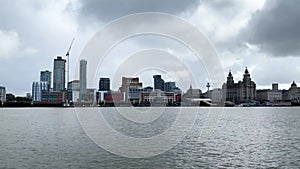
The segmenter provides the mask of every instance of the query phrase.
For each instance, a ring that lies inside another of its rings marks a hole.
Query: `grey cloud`
[[[107,0],[81,0],[81,5],[80,12],[81,18],[86,19],[86,16],[105,22],[124,16],[135,13],[148,12],[159,12],[168,13],[176,15],[183,15],[188,16],[192,14],[199,4],[199,0],[153,0],[115,0],[111,1]]]
[[[217,12],[220,13],[227,14],[227,15],[238,11],[241,4],[242,3],[238,0],[206,0],[202,0],[201,3],[205,5],[209,6]]]
[[[39,80],[39,74],[41,70],[47,69],[52,71],[54,57],[58,55],[63,55],[67,49],[71,39],[74,34],[76,35],[76,23],[72,24],[72,19],[74,18],[67,15],[59,15],[66,13],[59,8],[63,9],[64,5],[62,2],[50,1],[20,1],[14,2],[7,0],[2,0],[0,3],[0,45],[0,56],[1,60],[0,65],[0,72],[5,72],[0,74],[0,85],[6,86],[8,92],[12,92],[17,95],[23,95],[27,92],[31,92],[31,82]],[[76,48],[74,46],[72,53],[74,57]],[[22,84],[18,80],[21,74],[22,76]],[[69,18],[60,19],[67,16]],[[51,7],[57,4],[57,7]],[[76,41],[75,46],[79,43]],[[69,22],[73,25],[68,25]]]
[[[263,52],[266,52],[274,56],[300,56],[300,33],[299,29],[300,25],[300,12],[299,8],[300,4],[300,1],[294,0],[283,1],[281,0],[267,0],[262,10],[257,12],[253,15],[252,19],[246,29],[243,33],[248,34],[248,41],[259,46]]]

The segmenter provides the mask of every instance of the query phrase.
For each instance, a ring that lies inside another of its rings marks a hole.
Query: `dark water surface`
[[[300,108],[286,107],[288,108],[225,108],[221,118],[216,123],[216,128],[210,137],[206,138],[202,138],[201,134],[201,127],[208,115],[207,108],[201,108],[193,128],[185,138],[176,146],[172,149],[162,154],[147,158],[128,158],[119,156],[106,151],[95,144],[85,133],[81,127],[76,115],[75,109],[49,108],[26,108],[22,109],[4,108],[0,109],[0,168],[231,168],[229,167],[238,168],[300,168]],[[113,109],[104,108],[104,116],[114,129],[122,133],[131,137],[150,137],[162,132],[171,126],[176,116],[174,112],[175,108],[167,108],[164,114],[156,120],[148,124],[140,124],[131,122],[125,119]],[[196,111],[196,108],[184,108],[190,111]],[[187,112],[186,116],[190,116]]]

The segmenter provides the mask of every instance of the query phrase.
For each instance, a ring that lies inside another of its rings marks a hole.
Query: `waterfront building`
[[[257,90],[257,99],[255,100],[262,102],[260,103],[267,102],[272,102],[270,103],[278,102],[283,100],[282,93],[282,91],[280,90],[278,90],[278,85],[279,84],[276,83],[272,84],[272,88],[271,90],[269,89],[265,89]]]
[[[126,100],[127,100],[133,103],[141,103],[143,101],[142,97],[142,93],[149,93],[153,92],[153,87],[151,87],[149,86],[144,88],[139,86],[130,86],[128,89],[128,91],[126,95]]]
[[[41,86],[39,82],[33,82],[32,85],[32,100],[35,101],[41,101]]]
[[[110,89],[110,79],[108,78],[100,78],[99,81],[99,87],[98,91],[109,91]]]
[[[41,92],[48,91],[49,91],[48,85],[49,87],[48,82],[44,81],[40,81],[42,82],[39,82],[41,87],[40,86]]]
[[[26,99],[31,100],[32,100],[32,96],[31,93],[26,93]]]
[[[44,70],[46,71],[41,71],[40,74],[40,81],[43,82],[47,82],[48,83],[48,87],[47,87],[49,91],[51,87],[51,80],[52,72],[48,71],[50,70]]]
[[[97,92],[96,93],[96,100],[97,104],[101,102],[104,102],[104,98],[105,99],[104,97],[105,93],[110,93],[105,97],[109,98],[110,98],[110,94],[113,95],[115,95],[110,92],[111,91],[110,88],[110,79],[108,78],[100,78],[99,81],[99,87]],[[109,100],[109,101],[107,100],[108,102],[112,102]],[[117,96],[119,95],[117,94],[116,94]],[[121,93],[123,93],[122,91]]]
[[[248,101],[257,99],[256,98],[256,86],[255,82],[251,80],[250,74],[247,68],[246,67],[244,74],[243,80],[238,82],[239,83],[234,83],[233,77],[231,72],[230,70],[227,78],[227,82],[223,84],[222,88],[223,92],[224,101],[230,101],[236,103],[242,103]]]
[[[180,88],[176,86],[176,83],[174,82],[167,82],[166,81],[165,86],[164,88],[166,92],[174,92],[176,94],[181,94],[182,92]]]
[[[155,75],[153,76],[154,80],[154,89],[157,90],[157,89],[163,91],[165,91],[165,83],[163,79],[162,80],[161,75]]]
[[[81,60],[80,61],[80,75],[79,79],[80,83],[80,100],[84,100],[85,96],[84,96],[87,92],[87,61],[83,59]]]
[[[143,85],[139,80],[139,78],[137,77],[131,78],[133,77],[122,77],[122,83],[120,88],[118,89],[122,92],[127,92],[130,85],[131,86],[142,87]]]
[[[49,91],[48,86],[49,88],[48,82],[44,81],[40,81],[42,82],[33,82],[32,85],[32,100],[35,101],[41,101],[42,96],[43,92],[48,91]]]
[[[64,102],[66,100],[67,96],[66,92],[64,91],[47,91],[43,92],[43,93],[41,97],[41,101],[44,103],[47,103],[60,104]]]
[[[285,89],[283,89],[282,92],[282,100],[286,102],[290,101],[289,98],[289,91]]]
[[[257,98],[256,100],[262,103],[265,102],[277,102],[282,100],[282,91],[278,90],[279,91],[275,91],[268,89],[259,89],[261,90],[257,90]]]
[[[182,98],[183,100],[195,98],[200,98],[202,93],[201,89],[193,89],[191,84],[190,87],[187,91],[187,92],[182,95]]]
[[[290,88],[287,90],[283,91],[283,100],[287,101],[300,100],[300,87],[297,87],[297,83],[296,85],[295,81],[293,81]]]
[[[159,89],[158,89],[151,92],[142,92],[141,95],[141,102],[144,103],[150,103],[150,105],[161,104],[173,104],[176,100],[176,98],[174,92],[166,92],[162,91]]]
[[[192,88],[192,85],[190,85],[190,87],[186,92],[182,94],[182,97],[181,94],[177,94],[176,96],[176,100],[182,103],[180,104],[182,105],[190,105],[191,101],[196,99],[197,100],[201,98],[202,94],[202,93],[201,89],[196,89]]]
[[[111,91],[97,91],[96,94],[96,101],[97,103],[104,102],[104,97],[105,93],[109,93]]]
[[[65,66],[66,60],[61,57],[62,56],[58,56],[56,57],[58,58],[54,59],[53,76],[53,91],[60,91],[65,90]]]
[[[272,86],[272,90],[276,91],[279,90],[278,85],[278,83],[273,83]]]
[[[68,95],[69,101],[75,102],[79,102],[80,101],[79,94],[80,88],[80,84],[79,80],[74,80],[70,82],[68,82]]]
[[[96,89],[94,89],[88,88],[90,89],[86,89],[86,93],[85,96],[84,101],[92,104],[96,103],[96,96],[95,98],[96,94]]]
[[[203,92],[203,97],[206,98],[212,99],[211,100],[211,102],[214,103],[218,104],[222,104],[224,103],[223,92],[221,88],[216,88],[211,90],[210,90],[204,93]]]
[[[0,86],[0,102],[2,103],[6,102],[6,88],[4,86]]]
[[[144,88],[144,92],[152,92],[153,91],[153,87],[149,86],[148,86]]]
[[[128,90],[127,94],[128,93],[126,96],[128,97],[126,98],[127,100],[132,102],[137,103],[140,101],[141,95],[141,94],[144,90],[145,89],[139,86],[129,86]]]
[[[70,82],[68,82],[68,89],[72,90],[75,91],[73,90],[79,91],[80,89],[80,81],[78,80],[74,80]]]
[[[119,89],[120,91],[125,93],[125,99],[129,101],[130,99],[135,100],[137,99],[133,99],[133,95],[137,96],[136,95],[137,91],[134,90],[139,89],[141,89],[143,86],[142,82],[140,82],[138,77],[133,77],[135,78],[129,77],[122,77],[122,84],[120,88]]]
[[[109,91],[105,93],[103,93],[103,98],[102,102],[104,102],[106,104],[111,104],[123,102],[125,101],[125,96],[124,92],[116,91]]]
[[[165,82],[164,90],[167,92],[174,92],[175,88],[176,90],[176,86],[175,82]]]

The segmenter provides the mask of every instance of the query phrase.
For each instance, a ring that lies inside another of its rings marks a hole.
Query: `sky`
[[[95,34],[117,19],[131,14],[149,12],[167,13],[180,18],[197,28],[213,46],[216,52],[222,68],[225,80],[229,70],[231,70],[235,81],[241,80],[246,66],[249,70],[252,78],[256,83],[258,89],[270,88],[272,83],[279,83],[279,88],[288,89],[293,80],[300,86],[300,33],[299,29],[300,23],[300,1],[294,0],[285,1],[281,0],[200,0],[116,0],[22,0],[18,1],[0,0],[0,85],[5,86],[8,93],[13,93],[17,95],[24,95],[31,92],[32,81],[39,81],[40,71],[45,70],[53,71],[53,61],[56,56],[60,55],[64,57],[72,39],[75,38],[70,54],[70,80],[78,79],[78,64],[86,45]],[[144,34],[124,40],[110,51],[102,62],[95,60],[88,60],[88,67],[94,62],[99,62],[95,75],[88,70],[88,88],[98,88],[97,82],[99,77],[111,77],[113,82],[112,87],[116,90],[120,85],[121,76],[139,76],[145,86],[153,86],[153,74],[162,74],[166,82],[181,79],[177,85],[185,91],[192,84],[194,88],[199,88],[205,91],[207,82],[213,81],[207,70],[205,63],[195,60],[193,53],[177,41],[164,36]],[[133,66],[152,62],[140,58],[147,57],[159,58],[165,67],[160,69],[154,69],[135,70],[135,72],[126,72]],[[110,31],[106,38],[112,37],[120,32],[126,30],[126,25],[122,29]],[[169,27],[173,25],[161,23],[159,27]],[[222,86],[212,83],[214,89]],[[180,27],[173,26],[174,29],[180,30]],[[194,82],[189,79],[193,76]],[[165,62],[170,60],[178,62]]]

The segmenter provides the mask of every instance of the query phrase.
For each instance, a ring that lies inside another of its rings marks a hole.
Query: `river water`
[[[182,121],[180,128],[191,125],[192,127],[179,143],[170,149],[153,156],[141,158],[130,158],[118,155],[97,144],[86,134],[77,117],[78,109],[50,108],[0,108],[0,168],[231,168],[300,168],[300,108],[294,107],[285,108],[216,108],[220,114],[213,121],[210,135],[202,135],[202,130],[209,118],[210,114],[209,108],[183,108],[186,117],[196,115],[192,125],[190,121]],[[101,110],[103,116],[111,126],[115,130],[129,137],[140,138],[149,138],[162,133],[172,126],[176,120],[178,108],[166,108],[155,120],[145,123],[139,123],[131,121],[125,118],[115,108],[83,108],[84,111]],[[120,151],[128,151],[128,144],[116,145]],[[183,133],[177,132],[178,136]]]

